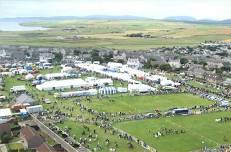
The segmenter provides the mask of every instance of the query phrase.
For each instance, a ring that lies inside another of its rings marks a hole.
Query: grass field
[[[16,143],[11,143],[7,145],[8,150],[13,150],[18,151],[19,149],[19,151],[24,149],[23,144],[19,142],[14,142]]]
[[[31,26],[41,26],[50,28],[50,30],[46,31],[6,32],[0,31],[0,44],[17,45],[43,46],[66,47],[85,47],[108,48],[121,49],[134,50],[147,49],[164,46],[168,47],[177,46],[181,46],[196,45],[207,40],[231,40],[231,26],[220,25],[192,24],[177,22],[171,22],[156,20],[94,20],[80,19],[78,20],[50,21],[26,23],[22,25]],[[139,33],[150,34],[154,38],[132,38],[125,36],[132,33]],[[68,28],[74,29],[71,31],[67,31]]]
[[[208,86],[205,84],[195,81],[188,81],[187,83],[192,86],[198,88],[204,89],[211,92],[217,93],[221,92],[221,91],[217,89],[210,86]]]
[[[49,110],[59,110],[68,114],[72,115],[72,120],[81,115],[82,116],[86,119],[90,119],[94,117],[94,116],[86,112],[80,111],[80,109],[73,101],[77,98],[65,99],[66,100],[61,99],[57,99],[52,96],[54,95],[50,95],[46,92],[39,91],[36,89],[32,87],[25,81],[21,81],[16,79],[18,77],[14,77],[12,78],[9,77],[5,79],[5,85],[6,83],[5,90],[8,91],[12,86],[19,85],[26,85],[27,90],[35,96],[34,98],[37,102],[43,98],[47,98],[54,103],[48,104],[41,102],[38,104],[42,104],[44,109]],[[104,133],[104,129],[102,129],[94,125],[90,125],[84,124],[87,126],[91,129],[91,133],[95,129],[97,133],[98,137],[96,141],[92,141],[89,143],[90,149],[95,148],[98,143],[103,147],[102,152],[108,152],[110,147],[111,148],[115,148],[115,145],[117,142],[118,146],[118,150],[121,152],[145,152],[145,150],[137,144],[133,142],[134,149],[129,149],[128,146],[128,141],[126,140],[121,139],[116,135],[112,135],[110,132]],[[71,128],[71,135],[76,137],[77,140],[81,137],[88,137],[88,133],[85,129],[86,133],[87,134],[83,136],[81,135],[84,130],[83,125],[82,123],[69,120],[63,123],[58,125],[62,128],[67,127]],[[105,139],[109,139],[111,143],[109,147],[105,145]],[[52,145],[54,144],[53,141],[49,140],[47,142]],[[42,73],[46,73],[48,71],[44,69]],[[73,112],[69,109],[74,108]],[[10,146],[13,147],[14,145]],[[54,102],[57,101],[56,103]]]
[[[94,147],[95,148],[98,143],[103,147],[102,152],[108,152],[109,150],[109,148],[115,148],[115,144],[117,143],[118,144],[118,148],[117,151],[122,152],[142,152],[146,151],[135,143],[133,143],[134,148],[133,149],[129,149],[128,146],[128,141],[124,140],[125,139],[120,139],[116,136],[111,134],[111,132],[109,132],[105,133],[103,129],[100,129],[100,128],[93,125],[90,125],[77,123],[73,121],[66,121],[62,124],[59,124],[58,126],[64,129],[66,127],[67,127],[71,128],[70,132],[72,136],[76,136],[78,140],[80,137],[84,138],[88,137],[89,134],[93,134],[93,130],[95,129],[98,136],[97,140],[94,141],[92,140],[89,145],[91,151]],[[108,147],[105,143],[106,138],[107,139],[109,139],[110,143],[110,144]],[[86,129],[84,129],[83,125],[84,125],[90,128],[90,129],[89,133]],[[82,135],[83,130],[86,134],[84,135]]]
[[[130,95],[122,96],[118,95],[112,96],[108,98],[98,99],[94,98],[93,102],[89,103],[90,102],[84,102],[85,105],[100,112],[121,112],[138,113],[153,112],[154,108],[156,110],[167,110],[170,108],[179,107],[177,108],[186,107],[192,107],[196,105],[209,105],[213,103],[213,102],[200,98],[200,97],[189,94],[167,94],[169,95],[164,95],[144,96],[128,96]]]
[[[156,148],[161,152],[181,152],[197,150],[201,148],[205,145],[209,147],[224,143],[230,143],[231,139],[231,131],[229,128],[231,127],[231,123],[218,124],[214,120],[223,116],[230,116],[231,112],[224,112],[222,113],[215,113],[199,116],[176,117],[155,119],[149,120],[133,121],[114,124],[115,127],[122,129],[144,141],[148,144]],[[104,129],[100,128],[95,125],[81,124],[83,123],[72,121],[81,115],[85,119],[91,120],[91,119],[96,117],[85,111],[80,111],[80,107],[74,102],[77,98],[64,99],[56,99],[53,95],[43,91],[39,91],[30,85],[30,82],[18,80],[16,79],[23,76],[19,76],[15,77],[7,77],[5,80],[5,92],[8,94],[11,87],[17,85],[26,85],[28,91],[33,95],[36,102],[43,105],[44,109],[51,111],[55,110],[59,110],[71,115],[69,120],[67,120],[62,124],[57,125],[62,128],[69,127],[72,136],[75,136],[77,141],[81,137],[88,137],[89,133],[88,131],[85,136],[81,134],[84,130],[83,125],[87,125],[90,129],[90,133],[95,129],[98,135],[98,140],[89,142],[90,149],[94,148],[98,142],[103,148],[102,152],[107,152],[109,149],[114,147],[116,142],[118,145],[118,151],[123,152],[127,152],[131,151],[136,152],[141,152],[145,150],[133,142],[134,149],[129,149],[127,140],[120,139],[117,135],[113,135],[109,131],[105,133]],[[127,94],[125,95],[115,95],[99,99],[95,97],[92,98],[92,102],[88,102],[85,98],[81,98],[81,102],[88,107],[90,107],[100,112],[119,112],[142,113],[151,112],[155,109],[164,110],[175,107],[192,107],[196,105],[210,105],[212,102],[190,94],[176,94],[148,96],[132,96]],[[158,139],[153,136],[153,133],[163,127],[184,129],[187,133],[183,134],[160,137]],[[52,70],[42,70],[40,73],[56,72],[60,70],[57,66]],[[48,104],[41,102],[42,98],[48,98],[54,103]],[[105,139],[109,139],[111,143],[110,146],[105,145]],[[121,86],[120,82],[116,82],[116,85]],[[49,144],[53,144],[53,142],[48,142]],[[201,144],[203,140],[205,143]]]
[[[160,152],[180,152],[195,151],[200,149],[206,146],[209,147],[214,147],[220,144],[229,144],[231,140],[231,129],[230,131],[231,124],[230,122],[224,123],[218,123],[214,120],[224,116],[230,117],[231,112],[221,112],[219,113],[212,113],[203,115],[185,116],[187,117],[179,116],[180,117],[163,118],[155,120],[146,120],[125,122],[113,125],[141,139],[150,145],[154,147]],[[184,129],[186,132],[183,134],[168,135],[157,138],[155,138],[153,134],[163,127],[175,129]]]

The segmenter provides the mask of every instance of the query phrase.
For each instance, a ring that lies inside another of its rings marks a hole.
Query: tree
[[[54,62],[57,64],[61,64],[61,62],[63,58],[63,54],[60,52],[55,52],[54,55]]]
[[[95,49],[91,51],[91,55],[92,61],[97,61],[102,62],[102,59],[99,55],[99,50]]]
[[[208,65],[206,61],[201,61],[197,64],[203,65],[205,67],[207,65]]]
[[[222,72],[223,71],[230,72],[231,70],[231,64],[228,62],[224,62],[223,65],[223,67],[221,67]]]
[[[198,61],[197,60],[193,60],[194,65],[195,64],[198,64]]]
[[[162,70],[165,71],[171,71],[172,69],[170,65],[171,64],[162,64],[158,67]]]
[[[129,146],[128,145],[129,149],[133,149],[134,148],[133,144],[129,142],[128,144]]]
[[[11,136],[5,132],[1,134],[0,137],[2,143],[9,143],[10,139],[11,141]]]
[[[151,59],[148,59],[148,60],[144,65],[145,68],[155,68],[156,66],[155,61],[157,60],[153,59],[149,58]]]
[[[113,61],[113,53],[109,53],[108,56],[106,53],[103,57],[103,62],[106,63]]]
[[[120,59],[116,62],[124,64],[126,62],[122,59]]]
[[[78,56],[82,53],[81,52],[80,50],[74,50],[73,54],[75,55],[73,56]]]
[[[184,64],[188,63],[188,59],[184,58],[181,58],[180,61],[181,64],[186,65]]]

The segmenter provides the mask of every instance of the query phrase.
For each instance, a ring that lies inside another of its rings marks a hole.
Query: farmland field
[[[188,116],[184,117],[183,116],[167,118],[162,118],[155,120],[146,120],[125,122],[113,125],[123,130],[146,142],[148,144],[154,147],[161,152],[180,152],[195,151],[205,147],[214,147],[220,144],[226,144],[230,143],[231,139],[231,129],[230,131],[231,123],[229,122],[223,123],[219,123],[214,120],[223,117],[230,117],[231,113],[229,112],[221,112],[217,113],[213,113],[201,115]],[[156,138],[153,134],[162,128],[166,128],[164,127],[172,129],[182,129],[186,132],[182,134],[176,134],[163,136]]]
[[[98,99],[94,98],[92,102],[84,102],[85,105],[100,112],[121,112],[138,113],[151,112],[155,109],[156,110],[167,110],[171,108],[178,107],[178,108],[187,107],[192,107],[198,105],[211,105],[213,102],[200,98],[200,97],[189,94],[170,94],[166,95],[145,96],[130,96],[132,95],[121,96],[117,95],[106,98]]]
[[[116,49],[139,50],[147,49],[164,46],[168,47],[175,46],[189,46],[196,45],[202,42],[211,40],[226,41],[231,40],[231,27],[224,25],[188,24],[190,23],[175,22],[171,22],[156,20],[94,20],[80,19],[78,20],[42,21],[38,22],[24,23],[22,24],[26,26],[40,26],[50,28],[49,30],[39,31],[28,31],[8,32],[0,31],[0,44],[5,45],[21,45],[42,46],[65,47],[86,47],[107,48]],[[136,33],[141,33],[153,36],[150,38],[128,37],[127,34],[133,34]]]

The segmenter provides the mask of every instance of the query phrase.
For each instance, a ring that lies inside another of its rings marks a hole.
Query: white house
[[[135,59],[131,58],[128,58],[127,65],[127,66],[131,68],[138,69],[141,65],[138,58],[133,58]]]

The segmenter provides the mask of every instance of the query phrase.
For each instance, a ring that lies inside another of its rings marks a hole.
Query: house
[[[7,53],[6,55],[6,50],[4,49],[0,49],[0,57],[4,58],[5,56],[6,58]]]
[[[23,142],[25,148],[31,149],[35,149],[39,147],[39,146],[43,144],[44,140],[41,136],[37,134],[37,132],[33,128],[29,126],[26,126],[22,128],[20,132],[20,137]]]
[[[221,77],[216,74],[212,72],[206,71],[204,75],[204,79],[208,82],[212,84],[214,84],[219,83],[223,81],[222,77]]]
[[[50,146],[45,143],[41,144],[37,149],[36,147],[36,152],[56,152],[54,148]]]
[[[231,79],[227,78],[229,79],[227,79],[221,83],[225,86],[231,86]]]
[[[181,66],[180,60],[171,60],[168,62],[171,67],[174,68],[180,68]]]
[[[7,135],[11,135],[11,128],[9,123],[3,123],[1,124],[0,125],[0,135],[4,133],[9,134]]]
[[[21,104],[28,104],[33,105],[34,100],[31,98],[33,97],[31,97],[26,94],[22,94],[16,98],[16,103]]]
[[[141,65],[138,58],[128,58],[127,65],[129,67],[134,69],[138,69]]]
[[[218,60],[213,60],[211,61],[207,61],[207,66],[209,69],[213,69],[220,68],[223,66],[223,63]]]
[[[187,74],[189,76],[190,76],[198,78],[204,78],[204,75],[206,71],[204,70],[202,65],[193,65],[188,69]]]
[[[53,52],[46,51],[42,51],[44,52],[40,52],[39,55],[39,60],[40,62],[51,63],[51,62],[54,57],[55,56],[51,53]]]

